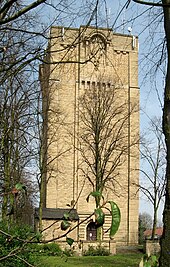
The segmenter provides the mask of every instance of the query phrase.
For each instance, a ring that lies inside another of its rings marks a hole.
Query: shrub
[[[42,250],[43,250],[45,255],[52,256],[60,256],[62,253],[62,251],[60,247],[57,243],[50,243],[42,245]]]
[[[68,257],[74,256],[74,254],[75,254],[73,249],[69,248],[71,249],[65,248],[63,252],[63,256],[64,255]]]
[[[86,256],[109,256],[110,254],[109,250],[104,247],[100,245],[99,245],[95,248],[92,246],[88,246],[88,250],[86,251],[84,251],[83,255]]]
[[[36,244],[30,244],[28,249],[30,250],[32,254],[36,255],[53,256],[60,256],[62,255],[62,251],[59,245],[56,243],[39,244],[38,243]]]
[[[31,226],[23,225],[17,225],[13,224],[11,225],[0,222],[0,228],[2,232],[0,234],[0,257],[1,259],[0,266],[13,267],[22,267],[27,266],[24,262],[23,260],[28,261],[29,261],[29,254],[26,247],[28,247],[24,244],[24,240],[26,240],[32,237],[33,233],[32,228],[29,227]]]
[[[148,255],[144,255],[143,258],[143,267],[157,267],[158,265],[158,260],[157,256],[153,255],[149,256]]]

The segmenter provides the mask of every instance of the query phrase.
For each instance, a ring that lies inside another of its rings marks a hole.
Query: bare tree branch
[[[35,8],[46,1],[47,0],[37,0],[19,11],[12,16],[7,17],[9,18],[3,19],[0,21],[0,25],[2,25],[15,20],[16,19],[25,14],[29,11]],[[12,3],[16,1],[11,1]]]
[[[170,4],[166,3],[168,4],[158,3],[150,2],[146,1],[136,0],[131,0],[136,3],[141,4],[152,6],[164,7],[167,8],[165,7],[170,7]]]

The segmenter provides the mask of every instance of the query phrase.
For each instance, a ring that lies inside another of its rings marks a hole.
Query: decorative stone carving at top
[[[87,59],[91,61],[94,65],[96,70],[98,70],[100,62],[101,64],[105,63],[106,54],[107,50],[107,43],[105,39],[101,34],[97,33],[95,33],[90,37],[85,39],[85,46]]]

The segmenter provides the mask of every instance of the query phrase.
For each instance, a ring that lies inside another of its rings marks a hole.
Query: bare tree
[[[36,34],[32,34],[31,30],[33,26],[33,22],[34,18],[33,14],[28,16],[26,14],[35,5],[29,5],[28,9],[15,1],[10,1],[6,4],[3,0],[0,11],[2,21],[1,19],[0,33],[2,37],[0,41],[0,55],[1,59],[0,68],[0,107],[1,129],[0,136],[1,140],[0,147],[0,166],[2,190],[1,189],[2,211],[2,219],[7,219],[9,215],[17,220],[18,216],[20,217],[15,204],[15,194],[11,193],[17,183],[25,181],[28,173],[28,169],[30,169],[35,155],[35,143],[36,137],[34,134],[34,130],[36,122],[35,118],[37,110],[36,109],[36,101],[38,93],[36,84],[34,73],[36,65],[36,59],[40,49],[39,40],[35,41]],[[28,179],[32,180],[33,176],[31,174]],[[27,30],[28,26],[30,30]]]
[[[151,229],[152,228],[152,224],[153,220],[152,221],[152,216],[146,212],[142,212],[144,213],[139,214],[139,220],[142,224],[142,228],[143,226],[145,230],[147,229]]]
[[[107,195],[107,190],[113,190],[116,195],[117,193],[116,188],[118,184],[120,185],[119,179],[121,166],[126,162],[129,145],[132,146],[138,143],[137,136],[133,136],[130,145],[128,142],[128,133],[127,129],[129,117],[135,112],[136,107],[132,105],[130,110],[128,113],[128,104],[118,88],[119,87],[115,80],[112,85],[110,82],[106,83],[99,81],[97,84],[93,83],[91,88],[86,88],[79,100],[80,131],[78,140],[79,142],[79,148],[82,159],[82,165],[79,167],[90,184],[92,189],[92,193],[95,197],[96,209],[102,206],[102,198]],[[100,239],[100,231],[98,231],[98,239]]]
[[[152,217],[149,213],[145,212],[141,213],[139,215],[139,244],[143,244],[144,238],[144,231],[148,229],[151,229],[152,227],[153,222]]]
[[[158,215],[158,211],[160,204],[163,199],[165,192],[165,185],[166,187],[165,178],[165,174],[166,160],[165,158],[166,152],[162,130],[160,126],[161,124],[161,119],[156,119],[151,121],[150,127],[147,132],[141,143],[141,152],[142,168],[140,169],[141,173],[141,181],[140,188],[143,193],[147,198],[153,206],[153,216],[152,235],[152,239],[154,239],[156,229],[157,225]]]
[[[1,21],[0,25],[2,25],[15,20],[28,12],[33,9],[45,2],[45,0],[41,0],[33,1],[27,5],[26,6],[22,5],[18,5],[17,1],[15,0],[11,0],[7,2],[5,1],[1,1],[0,12],[0,17]]]
[[[29,92],[28,89],[30,89],[23,81],[26,77],[21,73],[15,76],[11,75],[11,77],[5,83],[1,84],[1,131],[0,138],[1,138],[0,149],[1,154],[0,161],[0,166],[2,189],[1,193],[3,197],[2,202],[2,218],[5,219],[7,214],[14,208],[14,196],[10,193],[17,183],[23,181],[25,176],[26,170],[31,166],[31,162],[33,158],[32,149],[33,141],[32,130],[34,122],[33,123],[32,107],[31,98],[35,92]]]

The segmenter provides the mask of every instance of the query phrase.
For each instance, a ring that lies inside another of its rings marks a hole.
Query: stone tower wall
[[[121,159],[121,163],[116,170],[117,174],[117,180],[112,188],[111,183],[104,192],[104,196],[106,200],[114,200],[120,208],[122,217],[120,228],[115,237],[118,243],[125,243],[136,244],[138,241],[138,198],[137,188],[139,177],[139,151],[138,147],[139,131],[139,99],[138,76],[138,41],[136,37],[125,35],[117,34],[108,29],[100,29],[81,27],[78,29],[70,29],[59,27],[51,27],[51,39],[48,50],[48,62],[42,70],[41,76],[44,81],[48,71],[48,81],[42,87],[45,96],[48,97],[48,105],[46,104],[48,111],[48,120],[46,120],[47,158],[47,177],[46,208],[64,208],[70,205],[75,204],[81,220],[85,219],[95,209],[95,202],[93,198],[89,198],[88,204],[86,200],[88,194],[94,190],[90,183],[83,174],[82,170],[85,166],[79,147],[79,137],[83,128],[83,124],[80,120],[80,110],[81,106],[79,102],[80,97],[88,90],[93,87],[97,87],[99,83],[109,88],[114,87],[116,91],[116,98],[113,107],[123,105],[123,111],[120,119],[127,118],[123,128],[124,137],[123,141],[126,147],[126,152]],[[108,229],[110,224],[111,218],[108,213],[103,230],[103,239],[109,239]],[[86,228],[89,220],[79,226],[79,238],[83,240],[86,239]]]

